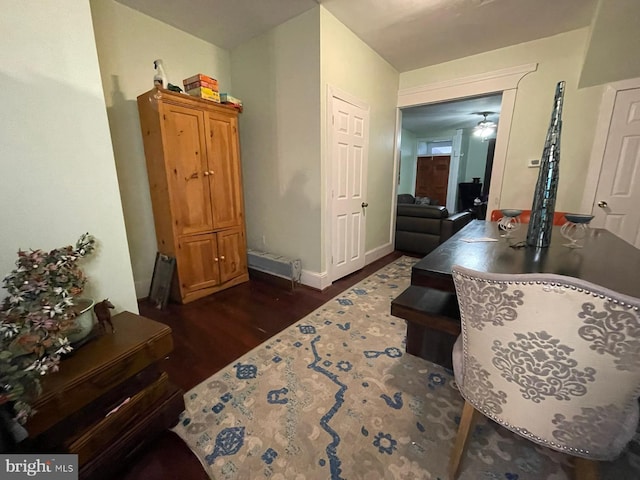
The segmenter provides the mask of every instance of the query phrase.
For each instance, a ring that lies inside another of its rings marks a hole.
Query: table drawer
[[[176,425],[179,414],[185,409],[183,392],[170,383],[167,395],[153,406],[130,428],[119,435],[103,449],[80,467],[79,480],[112,480],[124,477],[119,473],[132,463],[138,453],[161,432]]]
[[[128,430],[143,417],[152,406],[167,394],[169,384],[167,374],[163,372],[157,380],[145,389],[123,401],[121,405],[110,412],[105,412],[105,417],[90,427],[78,437],[66,441],[66,450],[79,455],[79,465],[82,465],[108,446],[111,442],[123,432]]]
[[[43,380],[43,395],[34,402],[36,413],[29,421],[27,427],[30,437],[34,438],[49,429],[61,420],[80,410],[149,366],[159,361],[171,352],[173,345],[170,327],[129,313],[124,311],[113,319],[117,332],[113,334],[106,334],[80,348],[69,357],[61,362],[59,372],[46,376]]]
[[[90,427],[104,418],[105,413],[110,411],[122,403],[127,397],[131,397],[155,383],[162,373],[157,364],[153,364],[121,383],[94,401],[62,419],[50,428],[36,437],[30,439],[30,450],[36,451],[62,451],[66,439],[76,437]]]

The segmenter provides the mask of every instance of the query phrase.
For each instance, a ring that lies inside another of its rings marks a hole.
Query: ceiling
[[[325,8],[400,72],[406,71],[549,36],[589,25],[595,10],[597,0],[181,0],[116,0],[123,4],[227,50],[231,50],[248,40],[320,4]]]
[[[475,127],[484,118],[482,112],[488,112],[487,120],[498,123],[501,109],[501,94],[489,95],[491,96],[473,98],[455,101],[413,107],[402,110],[402,127],[419,136],[426,135],[430,132],[438,132]]]
[[[403,72],[541,38],[590,25],[598,0],[181,0],[116,0],[116,1],[227,50],[232,50],[246,41],[320,4],[399,71]],[[417,134],[436,129],[443,130],[474,127],[482,118],[477,112],[486,111],[500,113],[500,96],[403,109],[403,126]],[[498,114],[488,119],[498,122]]]

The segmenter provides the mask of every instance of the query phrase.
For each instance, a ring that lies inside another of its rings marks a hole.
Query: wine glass
[[[565,214],[565,218],[567,221],[561,226],[561,235],[571,242],[563,245],[570,248],[583,248],[578,242],[585,237],[588,229],[588,224],[594,217],[593,215],[579,214]]]
[[[512,232],[513,232],[520,228],[520,223],[519,216],[522,212],[522,210],[512,209],[502,209],[501,212],[503,216],[498,222],[498,226],[499,230],[506,232],[500,235],[503,238],[512,238]]]

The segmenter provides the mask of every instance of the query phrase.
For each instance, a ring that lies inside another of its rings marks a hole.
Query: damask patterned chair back
[[[526,274],[520,275],[484,274],[454,265],[453,274],[461,314],[462,332],[454,348],[454,372],[460,392],[467,402],[489,418],[529,440],[575,456],[597,460],[610,460],[618,456],[633,436],[638,424],[640,387],[640,301],[574,278],[549,274]]]

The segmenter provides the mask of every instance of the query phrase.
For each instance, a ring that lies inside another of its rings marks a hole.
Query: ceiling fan
[[[477,112],[476,114],[482,115],[484,118],[475,126],[473,132],[473,136],[480,137],[482,141],[486,141],[495,131],[497,127],[496,123],[487,119],[488,116],[495,112]]]

